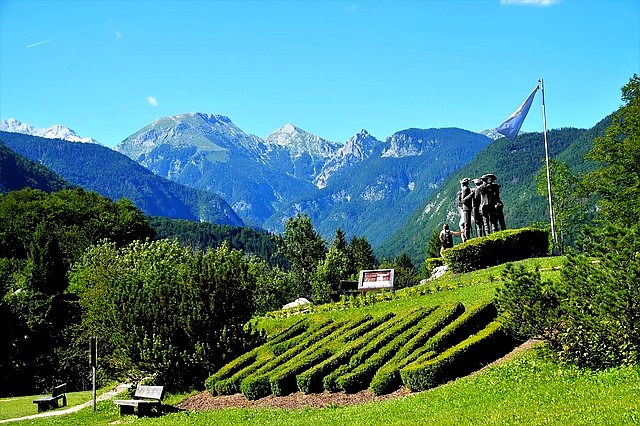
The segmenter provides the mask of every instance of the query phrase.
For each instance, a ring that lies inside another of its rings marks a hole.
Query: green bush
[[[326,347],[322,347],[317,349],[312,353],[303,357],[295,362],[291,363],[269,375],[269,380],[271,388],[271,392],[276,396],[281,396],[289,394],[297,390],[296,383],[296,375],[323,361],[332,355],[332,350]]]
[[[428,317],[408,328],[403,332],[397,336],[386,345],[380,349],[359,365],[346,374],[337,379],[336,383],[337,387],[345,390],[346,392],[351,393],[358,391],[367,386],[372,378],[378,370],[415,336],[420,333],[422,328],[429,323]]]
[[[270,386],[269,379],[267,375],[253,375],[241,381],[240,390],[245,397],[250,400],[255,400],[269,395],[271,391]]]
[[[398,318],[394,324],[388,324],[388,328],[382,333],[371,341],[350,359],[349,363],[353,368],[359,365],[397,336],[429,314],[434,308],[421,308],[413,311],[404,316]]]
[[[239,392],[240,381],[259,368],[272,358],[273,346],[293,339],[298,335],[306,331],[309,326],[309,321],[306,319],[302,319],[297,322],[279,334],[262,345],[250,351],[230,362],[221,368],[214,374],[205,380],[205,388],[213,395],[227,395]]]
[[[240,391],[249,399],[256,399],[252,396],[261,395],[257,398],[268,395],[270,391],[268,376],[272,371],[312,345],[318,341],[333,333],[338,327],[344,325],[330,320],[326,320],[321,327],[316,330],[304,340],[297,345],[291,348],[284,353],[270,360],[260,368],[242,381],[240,385]],[[267,387],[265,390],[262,381],[266,379]],[[244,393],[243,389],[246,389],[248,393]],[[262,392],[267,392],[263,396]]]
[[[456,344],[465,339],[470,335],[480,330],[496,318],[497,314],[496,308],[491,301],[482,303],[473,306],[441,330],[434,336],[428,340],[426,344],[415,351],[406,358],[405,365],[415,361],[422,362],[431,357],[432,352],[438,353]]]
[[[323,388],[323,379],[341,365],[346,364],[350,358],[363,348],[368,343],[370,338],[369,334],[373,334],[382,325],[387,326],[385,323],[395,316],[392,312],[385,314],[366,323],[367,327],[361,327],[348,335],[344,337],[345,342],[339,350],[330,357],[301,373],[296,378],[299,390],[306,393],[312,393],[321,392]]]
[[[421,325],[421,330],[408,342],[403,347],[399,348],[393,358],[377,371],[371,381],[370,386],[371,391],[378,396],[390,392],[401,385],[400,368],[404,367],[411,354],[420,347],[424,346],[428,339],[434,335],[453,320],[459,316],[464,312],[464,306],[460,303],[455,304],[452,303],[441,306],[431,313]]]
[[[406,387],[414,392],[426,390],[444,383],[455,378],[466,375],[476,370],[485,364],[498,358],[514,347],[514,340],[507,335],[499,322],[494,321],[478,333],[443,352],[434,358],[422,363],[413,363],[404,368],[400,372],[402,380]]]
[[[331,356],[333,352],[343,339],[349,332],[359,328],[355,325],[362,323],[366,316],[360,316],[352,320],[336,322],[335,327],[331,333],[325,333],[324,337],[309,346],[305,346],[302,351],[295,355],[294,357],[275,366],[268,374],[272,392],[275,396],[281,396],[290,393],[295,390],[296,386],[295,376],[299,373],[304,371],[313,365]]]
[[[233,375],[242,369],[255,362],[257,357],[257,349],[248,352],[232,361],[223,367],[214,374],[208,377],[205,381],[205,388],[213,395],[217,394],[215,386],[217,382]]]
[[[508,262],[534,257],[546,256],[549,252],[549,233],[544,230],[529,228],[500,231],[485,237],[471,239],[464,243],[444,251],[443,255],[445,262],[454,273],[464,273]]]
[[[444,259],[441,257],[436,257],[432,258],[429,258],[425,259],[425,265],[424,267],[426,272],[427,278],[431,275],[431,272],[437,267],[443,266],[445,263]]]

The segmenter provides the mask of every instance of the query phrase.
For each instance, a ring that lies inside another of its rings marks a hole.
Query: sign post
[[[93,388],[92,395],[93,411],[96,412],[96,377],[97,355],[97,339],[94,335],[90,339],[89,363],[92,368],[92,380]]]

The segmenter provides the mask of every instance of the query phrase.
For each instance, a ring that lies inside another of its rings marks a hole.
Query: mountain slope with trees
[[[32,161],[21,155],[16,153],[0,142],[0,194],[21,189],[27,187],[41,190],[45,192],[54,192],[63,189],[69,189],[73,186],[67,182],[61,177],[43,166]]]
[[[114,200],[127,198],[149,215],[162,216],[232,225],[243,225],[242,221],[225,201],[214,193],[189,188],[159,177],[123,155],[97,144],[82,144],[53,139],[48,139],[16,133],[0,132],[0,140],[11,149],[57,173],[71,183],[99,193]]]

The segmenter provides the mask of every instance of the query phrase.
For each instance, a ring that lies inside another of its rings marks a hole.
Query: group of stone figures
[[[476,229],[476,236],[480,237],[488,235],[493,232],[506,229],[503,211],[503,204],[500,198],[500,191],[501,185],[496,182],[497,178],[494,174],[486,174],[481,177],[473,180],[475,188],[469,188],[470,178],[465,178],[460,181],[461,188],[457,195],[457,203],[460,214],[460,233],[463,242],[471,238],[472,220],[472,214]]]

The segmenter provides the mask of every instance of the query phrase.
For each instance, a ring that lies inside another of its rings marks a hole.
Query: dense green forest
[[[149,217],[149,224],[155,231],[157,239],[175,239],[184,245],[202,250],[219,247],[224,241],[232,249],[239,249],[249,256],[256,255],[272,266],[285,266],[285,259],[278,253],[277,242],[277,236],[268,232],[247,227],[220,225],[204,222],[199,222],[159,217]]]
[[[40,164],[34,163],[25,157],[14,152],[10,149],[0,142],[0,194],[21,189],[27,187],[35,189],[39,189],[46,192],[53,192],[58,190],[72,188],[71,184],[67,183],[64,179]]]

